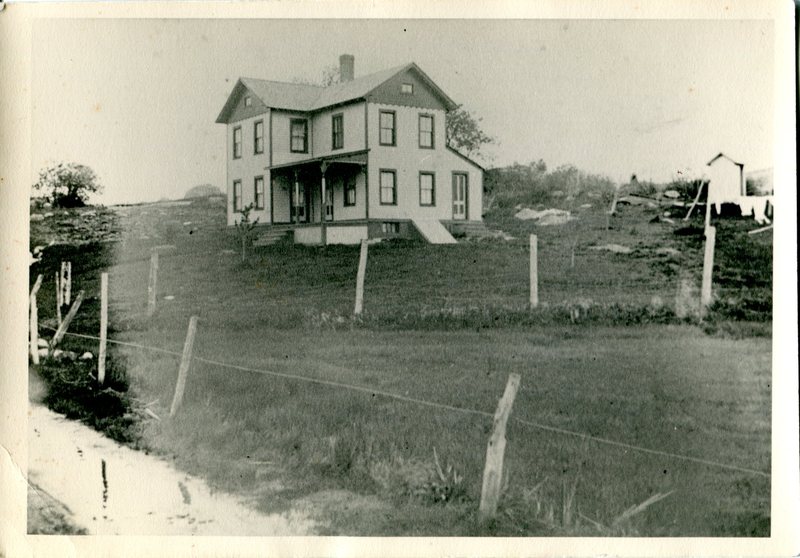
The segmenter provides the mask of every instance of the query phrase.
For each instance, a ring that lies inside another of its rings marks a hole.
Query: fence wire
[[[238,365],[192,355],[192,360],[225,369],[315,384],[369,394],[373,397],[378,396],[421,406],[448,411],[493,418],[494,412],[446,404],[378,389],[373,387],[280,372]],[[763,471],[696,457],[644,447],[620,441],[522,419],[512,418],[518,424],[543,431],[591,441],[603,445],[621,448],[640,453],[659,456],[767,478],[771,478],[771,474]],[[135,343],[112,339],[107,339],[107,343],[179,357],[183,357],[181,352]],[[99,342],[99,337],[91,335],[67,332],[66,336]],[[40,326],[44,329],[54,332],[54,328]]]

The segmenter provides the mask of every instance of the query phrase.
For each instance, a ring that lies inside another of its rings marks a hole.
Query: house
[[[766,195],[762,192],[753,192],[758,195],[748,195],[744,169],[745,165],[734,160],[723,153],[719,153],[706,164],[709,168],[708,199],[706,210],[706,225],[710,224],[711,210],[712,204],[718,216],[722,213],[722,204],[733,204],[737,205],[742,216],[752,216],[758,224],[764,224],[769,222],[769,216],[772,212],[773,199],[771,195]],[[770,181],[767,187],[771,189],[771,171],[760,171],[756,176],[765,181],[768,177]]]
[[[450,234],[482,223],[483,167],[445,144],[445,115],[457,106],[414,62],[354,79],[354,56],[343,54],[340,58],[340,82],[326,87],[240,77],[215,122],[227,126],[227,224],[234,225],[241,216],[241,209],[253,203],[252,217],[282,233],[293,232],[295,242],[306,244],[358,243],[361,239],[422,236],[432,242],[455,242]]]

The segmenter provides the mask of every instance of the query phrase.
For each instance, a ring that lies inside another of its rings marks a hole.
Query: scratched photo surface
[[[774,30],[772,21],[474,20],[372,20],[40,19],[33,25],[31,115],[29,459],[28,532],[34,534],[137,535],[297,535],[525,537],[769,537],[771,476]]]

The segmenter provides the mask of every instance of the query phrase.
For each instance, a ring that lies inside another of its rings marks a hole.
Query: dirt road
[[[119,445],[80,423],[70,421],[40,405],[32,403],[29,410],[29,474],[32,483],[63,504],[70,514],[69,520],[90,534],[107,535],[305,535],[313,530],[313,522],[302,513],[264,515],[251,509],[232,495],[211,491],[204,481],[180,472],[164,461]]]

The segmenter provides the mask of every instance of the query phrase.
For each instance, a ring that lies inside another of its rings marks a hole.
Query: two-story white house
[[[235,225],[244,207],[253,204],[252,217],[279,230],[293,230],[295,242],[310,244],[356,243],[365,238],[388,238],[420,235],[432,242],[454,242],[448,231],[454,232],[482,222],[483,167],[445,145],[445,114],[457,106],[416,64],[412,63],[354,79],[354,56],[340,56],[340,82],[326,87],[240,77],[216,121],[227,126],[227,225]]]

